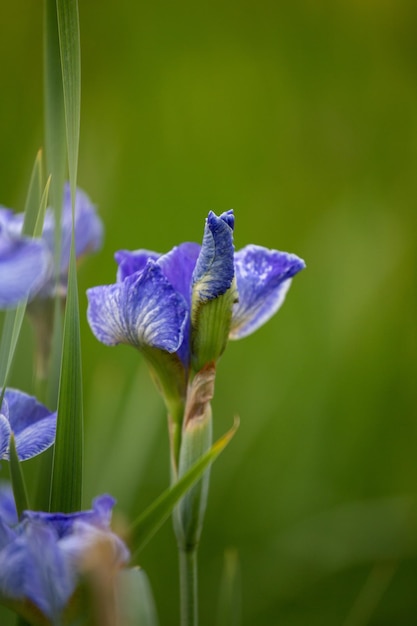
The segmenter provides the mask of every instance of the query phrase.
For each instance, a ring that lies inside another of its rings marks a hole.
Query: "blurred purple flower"
[[[20,234],[13,233],[9,226],[14,214],[10,211],[0,207],[0,309],[15,308],[21,300],[33,298],[40,290],[44,284],[48,282],[52,275],[52,266],[50,254],[46,245],[42,241],[20,236]]]
[[[82,190],[78,189],[76,193],[75,204],[75,248],[77,260],[84,255],[99,250],[102,244],[103,232],[102,222],[89,198]],[[58,289],[59,295],[66,296],[72,227],[72,213],[70,189],[68,182],[64,189],[61,223],[61,245]],[[42,240],[50,255],[50,261],[52,264],[55,247],[55,215],[53,210],[48,208],[45,214],[42,236]],[[8,233],[16,238],[21,234],[24,220],[24,214],[14,214],[9,211],[6,223]],[[40,298],[53,297],[56,291],[55,276],[50,273],[46,280],[42,281],[36,295]]]
[[[57,412],[52,413],[35,398],[15,389],[6,389],[0,411],[0,459],[9,459],[9,442],[11,433],[14,434],[17,453],[20,460],[24,461],[39,454],[48,448],[55,442]]]
[[[115,501],[106,494],[95,499],[91,510],[68,514],[25,511],[20,522],[16,526],[10,525],[10,516],[2,516],[2,510],[10,511],[11,492],[3,487],[0,491],[0,596],[18,601],[33,603],[54,625],[60,624],[62,613],[77,587],[81,574],[93,573],[93,567],[118,569],[129,561],[130,555],[125,543],[110,529],[111,514]]]

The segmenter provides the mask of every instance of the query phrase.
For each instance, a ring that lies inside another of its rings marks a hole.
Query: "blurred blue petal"
[[[75,248],[77,260],[86,254],[94,252],[101,248],[103,237],[103,224],[88,196],[82,190],[77,189],[75,201]],[[72,227],[72,209],[69,183],[66,183],[64,190],[61,223],[61,235],[60,284],[61,289],[65,294],[67,285]],[[45,214],[42,235],[42,240],[51,256],[55,253],[55,212],[49,207]],[[9,212],[7,219],[7,231],[16,237],[20,236],[22,230],[24,218],[24,213],[14,214]],[[44,298],[53,296],[55,291],[55,278],[51,272],[47,279],[39,280],[41,289],[38,295]]]
[[[0,309],[13,308],[26,298],[32,298],[48,280],[52,273],[52,258],[47,248],[43,242],[14,234],[9,228],[9,223],[11,212],[0,208]]]
[[[217,217],[211,210],[206,221],[202,247],[193,273],[193,307],[200,303],[214,299],[223,294],[231,287],[234,276],[234,255],[233,236],[234,220],[233,211],[228,211]]]
[[[5,447],[3,437],[6,433],[6,420],[10,430],[14,433],[18,456],[21,461],[26,460],[44,451],[54,443],[56,430],[56,412],[51,412],[33,397],[20,391],[12,389],[6,389],[0,413],[0,440],[1,458],[8,460],[9,456],[8,449],[9,440]]]
[[[2,520],[6,524],[10,526],[15,525],[18,521],[14,497],[12,488],[9,482],[1,481],[0,484],[0,521]]]
[[[150,259],[142,272],[136,272],[117,284],[92,288],[87,291],[89,303],[87,315],[89,323],[96,337],[105,344],[110,345],[125,343],[141,348],[146,346],[160,349],[172,353],[177,351],[183,339],[183,331],[187,316],[187,308],[183,297],[175,291],[163,274],[161,268]]]
[[[5,415],[0,413],[0,459],[6,458],[8,451],[11,430],[9,422]]]
[[[275,314],[282,304],[291,282],[291,278],[306,266],[304,261],[295,255],[268,249],[254,245],[249,245],[235,254],[235,263],[238,295],[239,301],[234,305],[230,338],[235,339],[243,338],[256,330],[266,322]]]
[[[61,624],[61,614],[77,586],[80,576],[84,574],[90,551],[94,555],[93,566],[101,570],[110,566],[115,571],[129,560],[130,554],[123,541],[110,530],[111,511],[115,501],[109,496],[104,495],[94,501],[92,510],[67,515],[25,511],[21,522],[15,527],[9,526],[7,519],[0,516],[0,594],[17,600],[33,602],[53,624]],[[3,500],[10,496],[4,491],[0,491],[0,514],[5,509]],[[107,549],[100,552],[97,547],[105,545]]]

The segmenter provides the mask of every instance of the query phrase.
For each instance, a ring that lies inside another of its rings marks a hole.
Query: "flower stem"
[[[198,626],[198,586],[197,563],[197,547],[189,549],[179,549],[180,579],[181,603],[181,626]]]

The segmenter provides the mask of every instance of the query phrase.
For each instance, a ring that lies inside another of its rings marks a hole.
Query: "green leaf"
[[[215,460],[230,441],[234,435],[239,425],[239,421],[236,417],[233,427],[214,444],[173,486],[161,494],[137,519],[134,523],[131,529],[132,545],[132,549],[135,554],[142,550],[148,542],[170,515],[176,504],[187,491],[202,475],[211,463]]]
[[[54,453],[51,489],[50,510],[67,513],[81,510],[83,463],[83,416],[81,350],[78,296],[76,275],[75,271],[70,271],[68,279],[68,293],[65,313],[63,345],[58,400],[58,406],[57,429]],[[72,238],[70,261],[70,266],[75,270],[75,255],[74,242]]]
[[[79,21],[77,0],[56,0],[56,10],[59,38],[65,120],[73,219],[68,281],[68,288],[65,315],[60,380],[59,384],[57,429],[52,474],[50,507],[51,511],[73,512],[81,509],[83,469],[83,415],[82,392],[81,355],[78,292],[77,285],[74,224],[74,214],[79,141],[81,77]]]
[[[65,177],[67,151],[63,86],[62,79],[61,58],[58,31],[56,0],[44,0],[44,98],[46,163],[47,173],[52,175],[51,202],[55,212],[56,225],[60,225],[63,189]],[[59,267],[60,251],[60,233],[58,227],[55,234],[55,258],[56,266]]]
[[[118,604],[120,608],[120,623],[124,626],[135,626],[139,624],[142,626],[158,626],[158,621],[155,604],[148,578],[145,573],[141,568],[136,567],[129,569],[121,570],[118,576]]]
[[[39,210],[41,205],[42,185],[43,176],[42,171],[42,150],[39,150],[36,156],[34,165],[32,171],[31,177],[27,194],[24,212],[24,221],[22,229],[22,234],[28,236],[33,236],[35,232],[36,223],[38,219]]]
[[[75,197],[79,142],[80,124],[81,80],[81,61],[78,4],[77,0],[56,0],[62,76],[67,144],[69,175],[73,206]]]
[[[18,517],[20,519],[23,511],[29,509],[29,505],[26,486],[22,469],[17,453],[15,442],[14,434],[11,432],[9,447],[10,468],[10,472],[12,485]]]

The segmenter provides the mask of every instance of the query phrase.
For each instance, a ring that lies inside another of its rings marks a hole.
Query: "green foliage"
[[[131,540],[133,549],[135,553],[139,553],[145,546],[160,527],[169,517],[177,503],[197,480],[198,481],[210,465],[218,456],[229,442],[234,435],[238,427],[238,421],[236,420],[234,426],[224,435],[217,441],[182,475],[176,483],[157,498],[137,519],[134,523],[131,530]]]
[[[225,547],[235,545],[240,557],[243,595],[242,626],[331,626],[345,622],[373,571],[391,544],[399,566],[369,618],[369,624],[412,624],[417,610],[415,597],[416,553],[411,537],[417,535],[413,502],[407,514],[397,499],[414,492],[417,479],[415,401],[416,360],[415,225],[417,114],[415,36],[416,2],[326,2],[266,3],[233,1],[208,5],[188,2],[144,4],[101,3],[99,17],[96,3],[81,3],[83,69],[82,138],[79,157],[80,185],[88,191],[105,219],[106,235],[104,251],[84,264],[79,273],[86,430],[86,496],[109,490],[118,500],[118,508],[132,520],[167,486],[169,471],[163,404],[144,373],[137,374],[140,356],[127,349],[108,350],[93,339],[85,321],[85,288],[114,281],[113,250],[144,248],[163,251],[184,240],[199,241],[206,211],[236,210],[236,248],[252,242],[298,253],[309,267],[291,288],[284,306],[272,323],[244,341],[229,344],[219,364],[213,408],[215,436],[222,432],[231,414],[241,415],[239,437],[213,467],[208,508],[200,554],[201,626],[211,626]],[[40,5],[17,0],[3,7],[4,32],[0,41],[0,57],[13,60],[2,67],[5,96],[0,102],[0,132],[3,147],[0,172],[1,203],[21,207],[35,149],[42,143],[41,53],[39,49]],[[176,558],[171,529],[167,523],[142,554],[141,562],[153,586],[161,624],[170,624],[177,610]],[[10,383],[28,390],[31,384],[30,328],[24,321]],[[380,506],[387,496],[395,498],[391,507]],[[350,560],[340,553],[347,544]]]
[[[78,6],[77,0],[57,0],[57,12],[61,59],[69,172],[72,202],[73,222],[69,267],[67,299],[64,323],[61,370],[59,386],[57,428],[52,473],[50,510],[54,511],[69,512],[81,510],[83,471],[83,412],[80,325],[74,234],[74,210],[76,186],[80,119],[80,91],[81,87]]]

